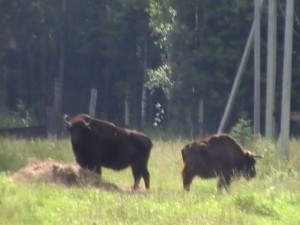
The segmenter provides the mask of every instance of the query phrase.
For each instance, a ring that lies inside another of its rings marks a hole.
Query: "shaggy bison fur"
[[[214,135],[204,140],[196,141],[185,146],[181,151],[184,163],[184,167],[182,172],[183,184],[185,190],[189,190],[191,182],[196,175],[204,179],[219,177],[218,188],[228,188],[232,181],[232,176],[240,174],[246,178],[247,180],[256,177],[256,172],[255,165],[256,161],[255,158],[262,158],[262,156],[255,155],[249,151],[245,150],[232,138],[228,135],[224,134]]]
[[[148,161],[152,145],[150,138],[144,133],[134,130],[118,127],[112,123],[102,120],[90,118],[88,115],[80,114],[69,119],[65,118],[67,128],[70,132],[72,147],[77,162],[81,167],[86,168],[101,174],[101,166],[115,170],[121,170],[131,166],[134,179],[134,190],[138,187],[139,182],[142,176],[143,177],[146,189],[150,189],[150,175],[147,168]]]

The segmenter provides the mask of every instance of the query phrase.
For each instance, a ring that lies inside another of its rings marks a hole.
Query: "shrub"
[[[0,119],[1,117],[0,124],[0,128],[23,127],[26,127],[34,125],[37,125],[38,123],[37,119],[33,116],[33,114],[30,109],[28,109],[22,100],[19,100],[15,111],[8,111],[10,110],[1,108],[0,111]]]
[[[247,145],[251,143],[255,138],[251,124],[251,121],[246,119],[240,118],[236,124],[235,125],[230,131],[230,134],[238,141],[243,145]]]

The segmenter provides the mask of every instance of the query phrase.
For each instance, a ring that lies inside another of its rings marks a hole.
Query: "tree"
[[[215,121],[221,117],[221,113],[233,79],[240,52],[251,23],[251,15],[252,11],[250,3],[246,3],[239,1],[219,1],[215,2],[207,1],[180,1],[172,0],[163,2],[159,1],[152,1],[152,8],[150,11],[152,26],[154,31],[160,39],[158,43],[163,49],[166,55],[166,64],[170,65],[172,73],[172,79],[173,85],[171,89],[170,110],[177,124],[180,123],[180,130],[184,127],[190,130],[189,126],[185,126],[188,117],[192,124],[196,124],[198,113],[198,103],[201,98],[205,99],[205,120]]]

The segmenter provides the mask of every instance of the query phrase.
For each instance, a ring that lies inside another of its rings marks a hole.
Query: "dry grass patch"
[[[42,182],[51,183],[67,187],[71,187],[75,186],[79,187],[90,186],[98,188],[105,190],[114,191],[122,191],[116,185],[109,183],[103,181],[98,174],[83,168],[75,164],[58,162],[52,159],[40,160],[35,159],[31,159],[27,165],[19,170],[15,172],[11,175],[14,180],[31,183],[36,182]]]

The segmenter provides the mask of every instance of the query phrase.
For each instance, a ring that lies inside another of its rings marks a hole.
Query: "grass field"
[[[273,142],[259,139],[246,147],[259,154],[264,154],[265,158],[257,162],[257,178],[248,182],[242,179],[233,182],[229,192],[221,192],[216,189],[216,179],[208,180],[194,179],[190,192],[184,192],[182,187],[181,170],[183,165],[180,153],[180,149],[189,141],[185,139],[179,139],[163,140],[157,137],[154,141],[154,145],[149,164],[149,170],[151,174],[151,191],[128,192],[106,191],[89,186],[68,188],[54,184],[38,183],[23,183],[12,179],[10,174],[26,165],[28,159],[33,158],[43,159],[50,158],[63,162],[74,162],[69,140],[32,140],[0,139],[0,211],[0,225],[29,224],[54,224],[77,224],[88,225],[111,224],[255,224],[300,224],[300,151],[300,141],[291,139],[290,160],[286,161],[281,158]],[[119,172],[104,169],[103,178],[107,181],[113,183],[126,190],[132,185],[133,181],[130,169]],[[143,182],[140,187],[144,187]]]

